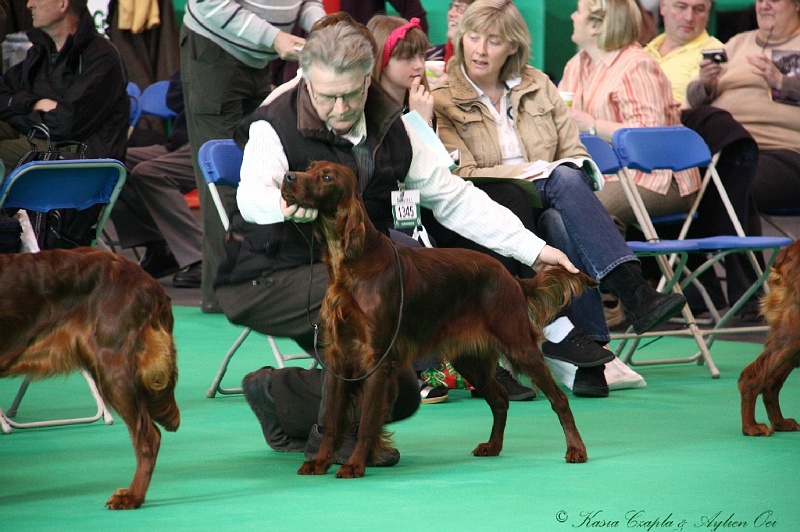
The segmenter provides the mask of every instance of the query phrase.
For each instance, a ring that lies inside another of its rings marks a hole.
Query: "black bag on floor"
[[[83,210],[77,210],[72,208],[56,209],[46,212],[28,211],[29,218],[41,249],[72,248],[90,245],[94,236],[102,205],[96,205]],[[73,141],[65,141],[53,143],[50,138],[49,128],[43,124],[37,124],[31,128],[28,134],[28,141],[32,149],[17,162],[17,167],[32,161],[41,161],[85,158],[87,147],[84,143]],[[45,139],[47,144],[47,150],[40,150],[33,140],[37,133]]]

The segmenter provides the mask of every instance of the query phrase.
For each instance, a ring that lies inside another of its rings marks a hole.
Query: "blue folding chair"
[[[99,204],[103,205],[91,244],[96,243],[109,216],[111,210],[125,182],[126,170],[121,162],[111,159],[78,159],[74,160],[58,160],[29,162],[17,168],[6,177],[0,186],[0,208],[16,208],[44,212],[59,208],[73,208],[81,210]],[[24,380],[7,414],[0,409],[0,429],[7,434],[14,428],[26,428],[94,422],[102,417],[107,425],[114,421],[98,392],[94,380],[87,371],[81,369],[81,374],[86,381],[98,410],[93,416],[20,423],[13,420],[30,383],[29,377]]]
[[[230,139],[209,140],[201,146],[198,155],[199,164],[205,180],[223,226],[227,232],[230,223],[228,215],[219,195],[217,187],[222,186],[237,188],[240,180],[240,172],[243,156],[242,148],[234,141]],[[242,388],[223,388],[221,383],[232,357],[252,331],[248,326],[241,333],[226,353],[215,377],[206,393],[207,397],[212,398],[218,393],[225,395],[242,393]],[[274,337],[268,334],[267,339],[273,356],[279,369],[285,367],[285,362],[293,359],[313,358],[307,353],[282,353]],[[313,361],[311,367],[317,364]]]
[[[178,114],[167,106],[167,94],[169,86],[169,81],[163,81],[158,81],[150,85],[143,90],[140,99],[141,111],[142,115],[149,115],[158,117],[164,121],[167,134],[171,133],[172,125],[172,121]]]
[[[695,167],[708,167],[694,205],[687,215],[679,238],[670,244],[677,246],[686,246],[687,252],[697,252],[705,255],[708,259],[691,273],[685,269],[673,272],[671,265],[664,255],[659,256],[659,264],[668,283],[686,273],[680,280],[680,288],[684,288],[731,253],[743,253],[747,255],[757,279],[739,300],[732,303],[728,311],[717,319],[713,329],[700,331],[704,340],[697,343],[701,351],[694,357],[643,362],[639,364],[667,363],[691,361],[708,362],[712,376],[717,377],[719,373],[708,351],[717,335],[723,333],[747,333],[766,329],[762,327],[747,327],[727,328],[726,325],[754,293],[763,287],[772,264],[781,248],[791,243],[792,239],[779,237],[753,237],[745,235],[716,169],[716,160],[699,134],[683,126],[642,128],[623,128],[616,131],[612,138],[612,145],[622,167],[619,176],[622,187],[632,206],[638,222],[649,242],[665,242],[660,240],[642,200],[627,169],[649,172],[659,169],[679,171]],[[737,234],[694,239],[684,239],[708,185],[713,184],[721,197]],[[690,330],[695,330],[694,336],[697,340],[696,325],[688,306],[683,313]],[[766,262],[766,268],[762,270],[754,254],[771,250]],[[622,360],[632,364],[631,358],[636,342]]]

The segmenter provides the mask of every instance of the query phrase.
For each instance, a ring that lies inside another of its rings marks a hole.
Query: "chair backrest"
[[[590,156],[598,166],[603,174],[616,174],[620,169],[619,161],[612,147],[603,139],[595,135],[582,133],[579,138],[588,151]]]
[[[224,228],[228,230],[229,222],[227,214],[217,190],[217,186],[225,186],[237,189],[240,179],[240,170],[243,158],[243,150],[233,139],[216,139],[205,142],[200,148],[198,155],[198,162],[221,220]]]
[[[137,84],[129,82],[126,90],[130,100],[129,131],[129,135],[136,126],[142,113],[140,98],[141,98],[141,91]]]
[[[35,161],[24,164],[9,174],[0,187],[0,208],[19,208],[43,212],[59,208],[74,208],[80,210],[99,204],[105,205],[98,222],[93,242],[98,238],[114,204],[124,184],[126,176],[125,166],[119,161],[112,159],[74,159],[70,160]]]
[[[710,150],[700,135],[694,131],[684,126],[666,126],[662,127],[632,128],[620,128],[612,135],[612,145],[621,166],[646,172],[651,172],[657,169],[669,169],[673,171],[679,171],[695,167],[703,167],[708,166],[712,158]]]
[[[164,119],[172,119],[178,114],[167,106],[166,98],[169,85],[169,81],[158,81],[146,87],[143,91],[140,98],[142,114],[151,115]]]

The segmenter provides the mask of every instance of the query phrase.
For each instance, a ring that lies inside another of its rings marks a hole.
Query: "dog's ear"
[[[344,254],[347,259],[354,259],[362,256],[365,239],[365,213],[355,198],[350,197],[342,203],[340,207],[343,211],[339,219],[345,220],[345,226],[341,233],[343,241]]]

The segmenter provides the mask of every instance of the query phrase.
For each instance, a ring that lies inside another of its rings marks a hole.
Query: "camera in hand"
[[[726,50],[721,48],[719,49],[711,49],[702,51],[702,57],[711,61],[715,63],[723,63],[728,61]]]

